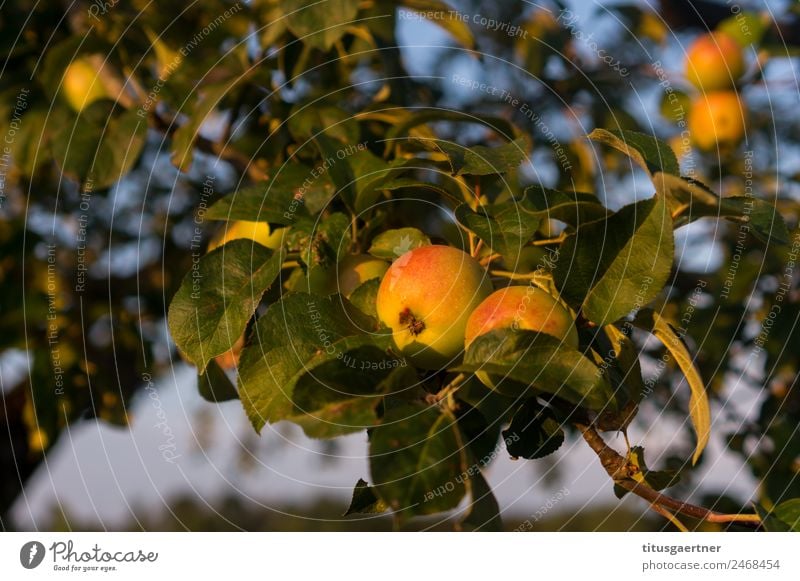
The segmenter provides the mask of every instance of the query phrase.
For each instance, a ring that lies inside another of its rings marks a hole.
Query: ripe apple
[[[105,86],[94,63],[89,58],[78,58],[70,63],[64,73],[62,88],[62,93],[72,108],[78,113],[93,102],[102,99],[109,97]]]
[[[742,48],[733,37],[726,33],[717,31],[703,35],[696,39],[688,49],[686,61],[686,77],[695,87],[704,92],[715,91],[732,88],[743,73],[745,66]]]
[[[362,254],[346,256],[337,266],[337,274],[338,288],[334,290],[348,297],[362,284],[372,279],[383,277],[389,267],[389,263],[370,255]]]
[[[227,227],[224,229],[209,242],[208,252],[230,241],[238,239],[250,239],[270,249],[276,249],[281,245],[283,234],[283,228],[278,228],[271,232],[269,224],[265,222],[239,221],[227,223]]]
[[[432,245],[414,249],[400,256],[388,269],[378,291],[376,306],[379,320],[392,330],[394,343],[399,352],[410,359],[416,366],[429,369],[439,369],[458,356],[463,349],[467,319],[476,306],[491,293],[492,287],[486,272],[477,261],[459,249],[442,245]]]
[[[231,349],[220,355],[215,357],[214,359],[221,369],[226,370],[234,369],[238,366],[239,358],[243,349],[245,341],[245,335],[243,334],[237,340],[231,348]]]
[[[510,328],[545,333],[559,339],[567,346],[576,349],[578,345],[578,337],[573,318],[568,310],[546,291],[532,286],[511,286],[494,292],[473,311],[467,322],[465,337],[466,348],[479,336],[496,329]],[[490,375],[486,372],[478,371],[475,376],[488,387],[495,389],[499,382],[499,378]]]
[[[735,147],[744,138],[746,127],[746,111],[735,91],[719,91],[697,97],[693,103],[689,113],[688,122],[692,140],[699,149],[708,151],[714,149],[718,145],[723,148]]]
[[[531,286],[511,286],[496,291],[483,301],[472,313],[468,319],[465,334],[465,341],[467,348],[475,338],[495,329],[510,328],[535,331],[548,334],[562,340],[567,345],[573,348],[578,348],[578,337],[573,318],[567,309],[545,290]]]

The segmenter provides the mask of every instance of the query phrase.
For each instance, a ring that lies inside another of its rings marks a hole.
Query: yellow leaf
[[[660,340],[675,359],[686,379],[691,391],[689,406],[690,417],[697,437],[697,442],[692,462],[696,464],[708,442],[710,434],[711,420],[710,407],[704,383],[694,364],[693,359],[675,329],[659,314],[649,309],[643,309],[636,317],[635,324],[640,327],[650,332]]]

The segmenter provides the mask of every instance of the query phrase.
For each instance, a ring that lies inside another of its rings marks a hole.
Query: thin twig
[[[502,258],[502,254],[494,253],[481,258],[479,262],[482,266],[486,266],[495,260]]]
[[[538,240],[531,241],[531,245],[536,246],[543,246],[551,244],[555,244],[563,242],[567,236],[565,233],[562,233],[557,236],[553,238]]]
[[[582,434],[587,443],[597,455],[606,471],[616,484],[653,504],[663,507],[686,516],[714,523],[722,523],[737,522],[757,525],[762,522],[758,514],[731,514],[719,513],[706,508],[678,500],[663,494],[642,483],[630,479],[631,472],[627,460],[614,450],[608,446],[593,426],[576,423],[575,425]]]

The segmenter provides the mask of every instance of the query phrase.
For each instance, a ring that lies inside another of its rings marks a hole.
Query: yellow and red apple
[[[379,320],[391,330],[395,347],[416,366],[429,369],[440,369],[453,361],[463,350],[467,320],[472,312],[492,291],[491,283],[484,268],[473,258],[459,249],[441,245],[431,245],[413,249],[396,259],[384,276],[378,292],[376,305]]]

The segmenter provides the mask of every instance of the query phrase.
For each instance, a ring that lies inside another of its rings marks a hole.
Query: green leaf
[[[756,505],[755,508],[757,513],[761,519],[763,528],[768,532],[790,532],[790,528],[788,524],[778,518],[770,511],[766,508],[760,505]]]
[[[789,528],[792,532],[800,532],[800,498],[796,498],[781,503],[773,509],[772,514],[783,522],[787,524]]]
[[[327,172],[336,188],[336,194],[341,197],[345,204],[351,209],[355,208],[356,189],[354,185],[355,179],[350,166],[345,157],[341,157],[344,150],[329,137],[323,133],[317,133],[313,139],[323,160],[317,171]]]
[[[499,431],[510,419],[518,404],[518,400],[512,397],[508,397],[488,388],[475,377],[471,376],[465,382],[460,385],[457,395],[458,401],[463,401],[479,411],[490,427],[495,428]]]
[[[682,340],[669,322],[658,313],[650,309],[642,309],[637,315],[634,321],[635,325],[649,332],[659,339],[675,359],[685,377],[691,392],[689,404],[690,417],[697,437],[697,441],[692,463],[696,464],[708,442],[710,436],[711,424],[710,406],[704,384],[694,364],[693,359]]]
[[[471,491],[471,503],[466,515],[460,524],[463,530],[487,532],[502,532],[503,528],[499,505],[489,485],[479,470],[475,469],[469,479]]]
[[[756,12],[739,12],[718,23],[716,30],[721,31],[726,33],[736,40],[742,47],[746,47],[759,44],[770,25],[770,18],[765,14],[760,14]]]
[[[439,0],[401,0],[402,5],[417,12],[422,16],[440,14],[442,16],[433,18],[430,21],[449,32],[464,48],[473,49],[475,45],[475,40],[469,27],[463,19],[451,17],[451,12],[454,12],[453,8],[446,3]]]
[[[650,135],[628,130],[616,131],[610,131],[603,129],[595,129],[587,138],[610,146],[622,152],[631,158],[652,176],[660,172],[676,175],[680,173],[679,164],[671,147],[666,143]]]
[[[388,508],[376,495],[372,487],[363,479],[359,479],[354,488],[351,502],[347,510],[343,516],[347,516],[353,514],[373,514],[385,512]]]
[[[672,470],[660,471],[649,470],[646,464],[644,454],[644,448],[639,446],[633,446],[627,456],[628,464],[638,467],[638,471],[632,478],[638,482],[643,483],[655,490],[662,490],[678,483],[680,479],[680,474]]]
[[[484,417],[481,411],[464,401],[459,400],[458,405],[455,411],[459,425],[467,445],[480,466],[486,465],[492,461],[495,456],[500,433],[500,424],[496,422],[492,424]]]
[[[292,236],[297,235],[299,239],[300,256],[304,263],[309,267],[319,266],[323,268],[330,268],[336,264],[343,258],[348,255],[352,240],[351,235],[351,219],[345,214],[336,212],[319,221],[305,220],[294,225]]]
[[[295,382],[291,398],[295,406],[290,415],[283,418],[302,427],[307,436],[313,438],[334,438],[341,435],[360,431],[374,426],[378,421],[377,407],[385,391],[383,382],[392,376],[392,372],[405,363],[387,355],[386,350],[373,346],[371,336],[342,340],[337,346],[342,349],[333,358],[327,354],[307,360],[307,368]]]
[[[678,218],[679,223],[686,224],[704,217],[726,218],[736,223],[743,224],[743,228],[765,244],[776,243],[785,245],[789,244],[790,234],[783,218],[772,203],[752,196],[737,196],[721,198],[712,190],[700,181],[690,178],[659,174],[657,181],[669,199],[671,213],[679,209],[684,210]]]
[[[416,179],[403,177],[386,181],[380,185],[381,189],[386,191],[411,190],[415,190],[414,194],[421,195],[418,190],[428,190],[449,201],[455,206],[462,204],[462,198],[442,185],[428,182],[421,182]]]
[[[314,102],[298,104],[292,109],[287,120],[287,128],[296,142],[302,143],[314,137],[319,131],[323,131],[326,136],[344,144],[349,144],[354,148],[360,141],[360,130],[357,120],[349,113],[341,108],[314,101]],[[360,149],[353,149],[353,151],[360,151]]]
[[[346,27],[354,21],[358,12],[359,0],[281,0],[281,10],[286,16],[287,26],[293,34],[307,44],[324,51],[330,50],[334,43],[342,37],[346,31]]]
[[[539,226],[539,219],[522,210],[518,204],[511,202],[479,208],[478,212],[472,211],[467,204],[463,204],[456,208],[455,215],[460,224],[475,234],[494,251],[502,255],[508,264],[514,264],[518,262],[520,253]]]
[[[392,177],[411,169],[407,164],[407,160],[393,160],[390,164],[367,150],[362,150],[347,157],[347,161],[354,175],[356,196],[354,204],[356,213],[366,212],[372,208],[380,196],[383,189],[383,184]]]
[[[234,74],[223,82],[200,86],[190,111],[186,112],[188,120],[175,131],[172,140],[172,163],[182,171],[187,172],[192,164],[194,146],[202,125],[219,105],[223,98],[231,92],[237,84],[245,82],[250,75],[250,71],[243,71],[239,74]]]
[[[574,192],[566,192],[545,188],[534,184],[525,189],[524,196],[519,205],[523,211],[533,213],[539,220],[555,219],[572,226],[578,226],[586,223],[604,219],[612,213],[600,203],[594,194]]]
[[[555,418],[551,410],[538,404],[535,399],[529,399],[521,405],[515,414],[507,430],[502,433],[509,454],[513,457],[520,457],[528,459],[538,459],[549,455],[556,451],[564,442],[565,436],[560,424]]]
[[[685,122],[686,112],[690,110],[692,100],[691,96],[684,92],[673,88],[668,92],[665,91],[661,98],[660,109],[660,113],[664,118],[673,123],[680,123]]]
[[[376,308],[377,293],[381,283],[381,279],[375,278],[367,281],[357,287],[351,294],[349,298],[350,302],[363,313],[377,320],[378,318]]]
[[[540,393],[553,394],[571,403],[595,410],[617,407],[616,402],[610,385],[599,371],[597,366],[581,353],[565,345],[557,339],[546,334],[508,329],[492,331],[476,338],[467,349],[463,363],[455,370],[465,372],[481,372],[504,379],[496,384],[495,391],[511,397],[534,396]],[[521,392],[516,381],[522,386]]]
[[[415,228],[409,227],[384,231],[376,236],[372,241],[368,253],[378,258],[392,261],[409,251],[420,247],[430,245],[431,242],[427,235]]]
[[[373,486],[377,494],[401,519],[417,515],[431,514],[455,508],[467,492],[466,478],[464,472],[467,467],[467,452],[455,418],[447,411],[435,406],[429,406],[402,404],[387,411],[380,426],[375,428],[370,436],[369,459]]]
[[[243,349],[239,367],[239,392],[244,409],[258,433],[267,422],[291,421],[301,426],[309,437],[326,438],[358,431],[376,422],[375,408],[381,394],[381,382],[405,362],[389,358],[385,353],[390,338],[372,333],[376,324],[338,295],[325,298],[304,293],[290,293],[269,308],[256,324],[251,335],[251,343]]]
[[[49,134],[48,123],[53,124],[53,118],[48,119],[48,110],[36,108],[24,114],[17,134],[11,149],[14,162],[25,176],[31,176],[43,162],[47,161],[47,145],[50,138]],[[8,129],[1,131],[5,135],[9,134]],[[13,111],[13,100],[11,103]]]
[[[638,349],[629,335],[613,325],[602,326],[602,334],[598,334],[597,338],[602,346],[601,359],[606,362],[605,366],[607,374],[616,391],[624,393],[628,400],[634,403],[639,403],[644,396],[646,389],[643,381]]]
[[[298,218],[310,217],[304,201],[310,196],[322,196],[328,199],[334,194],[334,186],[323,173],[314,178],[312,167],[298,164],[285,164],[277,169],[273,177],[269,182],[244,188],[222,198],[208,208],[205,217],[212,220],[241,220],[267,222],[275,224],[288,225],[293,224]]]
[[[581,309],[584,316],[598,325],[610,324],[648,303],[660,292],[670,275],[674,256],[672,220],[662,197],[658,196],[623,207],[607,219],[585,225],[565,241],[560,252],[555,272],[555,282],[562,295],[573,307]]]
[[[205,374],[198,375],[198,390],[203,399],[212,403],[216,403],[238,399],[238,393],[234,385],[224,371],[213,360],[208,363]]]
[[[773,244],[790,245],[790,234],[785,221],[774,205],[764,200],[751,197],[721,197],[720,204],[721,213],[727,217],[738,217],[745,221],[747,230],[755,237],[765,244]]]
[[[252,318],[264,292],[271,286],[279,274],[282,263],[282,252],[273,252],[250,240],[234,240],[202,257],[195,268],[186,275],[169,308],[168,322],[171,334],[181,352],[203,373],[208,362],[214,357],[228,351],[244,332],[248,322]]]
[[[137,161],[145,143],[148,122],[138,116],[136,110],[129,110],[118,116],[113,116],[107,102],[97,102],[84,110],[74,123],[66,125],[56,132],[52,142],[53,156],[65,174],[83,184],[85,188],[94,190],[107,188],[121,179],[127,174]]]
[[[453,142],[435,139],[415,139],[414,142],[419,144],[425,149],[438,152],[444,155],[449,163],[451,174],[455,176],[462,175],[472,175],[476,176],[502,174],[516,169],[527,158],[528,140],[524,137],[519,137],[513,141],[497,147],[475,146],[468,148]]]

